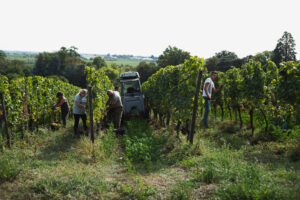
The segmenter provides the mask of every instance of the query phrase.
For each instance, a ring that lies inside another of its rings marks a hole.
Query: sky
[[[59,50],[62,46],[69,47],[73,46],[77,47],[79,53],[112,54],[126,54],[144,56],[159,56],[170,45],[189,52],[194,56],[208,58],[223,50],[233,51],[240,57],[251,55],[268,50],[273,50],[284,31],[291,33],[296,43],[297,59],[300,59],[300,30],[299,26],[300,10],[300,0],[25,0],[0,0],[0,50],[38,51],[37,52],[47,51],[51,52]]]

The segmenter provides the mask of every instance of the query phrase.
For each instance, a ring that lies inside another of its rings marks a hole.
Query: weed
[[[300,139],[298,139],[297,142],[297,146],[290,151],[288,157],[289,155],[290,160],[291,160],[295,162],[300,160]]]
[[[78,153],[79,157],[78,157],[82,162],[89,163],[95,163],[103,159],[103,155],[100,150],[100,142],[97,140],[95,140],[94,144],[91,142],[89,138],[85,137],[81,137],[81,138],[79,141],[76,149]]]
[[[177,184],[176,185],[173,189],[172,189],[170,193],[171,193],[168,199],[173,200],[189,200],[194,198],[192,190],[193,190],[193,188],[197,187],[197,186],[190,182],[181,182]]]
[[[73,176],[66,179],[66,178],[51,177],[42,179],[36,183],[30,186],[32,191],[38,194],[42,194],[45,198],[50,199],[68,199],[72,198],[87,199],[99,199],[99,197],[103,192],[111,190],[110,188],[116,187],[116,184],[111,184],[98,179],[99,178],[88,178],[81,176]]]
[[[212,183],[217,181],[218,175],[216,170],[214,166],[210,165],[210,166],[205,168],[205,169],[198,170],[198,172],[196,172],[194,176],[193,181],[200,182],[198,181],[203,182],[204,182],[208,184]]]
[[[184,144],[179,144],[169,153],[168,158],[170,164],[173,164],[178,162],[182,160],[187,157],[187,153],[191,146],[189,143],[182,143]]]
[[[0,161],[0,183],[2,183],[6,181],[11,181],[15,180],[17,176],[18,176],[21,171],[17,164],[6,158],[1,158]]]
[[[187,159],[182,160],[183,167],[186,169],[191,169],[189,168],[197,167],[200,159],[201,159],[201,158],[193,156],[194,157],[191,157]]]
[[[122,199],[145,199],[150,196],[156,193],[154,188],[150,186],[146,186],[144,185],[142,180],[141,179],[137,179],[138,184],[136,185],[138,186],[126,185],[122,184],[119,188],[118,191],[121,193]]]
[[[223,123],[220,123],[218,127],[218,129],[221,133],[225,133],[232,134],[238,132],[240,129],[239,124],[233,121],[223,121]]]
[[[101,140],[101,144],[102,148],[101,148],[104,152],[104,154],[107,159],[112,158],[113,158],[116,152],[117,144],[117,140],[114,131],[113,125],[111,125],[107,131],[107,133],[103,135],[103,137],[99,140]]]
[[[127,123],[127,133],[124,138],[123,141],[125,148],[125,153],[127,160],[127,164],[129,161],[133,164],[141,164],[147,169],[151,169],[153,165],[153,162],[157,161],[162,153],[162,146],[165,138],[159,138],[155,136],[149,127],[145,120],[133,119]]]

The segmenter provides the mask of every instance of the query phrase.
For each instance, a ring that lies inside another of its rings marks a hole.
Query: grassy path
[[[0,199],[295,199],[299,198],[300,172],[300,160],[294,162],[289,159],[289,152],[297,148],[297,141],[281,142],[266,142],[251,146],[246,136],[248,131],[237,130],[234,124],[229,122],[224,130],[223,125],[215,124],[216,129],[198,130],[196,137],[195,144],[191,146],[185,143],[184,136],[178,141],[170,128],[152,129],[142,121],[129,122],[126,136],[116,137],[111,129],[97,137],[94,148],[86,137],[77,138],[73,137],[71,126],[53,133],[41,128],[40,133],[28,135],[28,142],[17,140],[11,150],[4,150],[0,154]]]

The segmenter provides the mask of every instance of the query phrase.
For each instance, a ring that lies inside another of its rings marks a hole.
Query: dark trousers
[[[78,127],[80,118],[81,118],[83,123],[83,127],[86,132],[87,128],[86,122],[87,118],[86,114],[74,114],[74,120],[75,118],[74,127],[74,133],[77,134],[78,134]]]
[[[62,115],[63,126],[66,127],[66,120],[68,113],[69,112],[63,112],[61,113]]]
[[[123,111],[123,108],[121,107],[116,107],[118,108],[113,108],[112,110],[112,114],[114,126],[115,129],[119,129],[121,124],[122,115]]]

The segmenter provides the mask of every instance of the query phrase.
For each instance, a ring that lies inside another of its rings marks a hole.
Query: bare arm
[[[222,89],[223,85],[220,85],[217,89],[213,88],[213,92],[215,93]]]
[[[62,100],[53,106],[57,107],[61,106],[65,101],[66,103],[66,99],[64,98],[62,99],[60,99]]]

